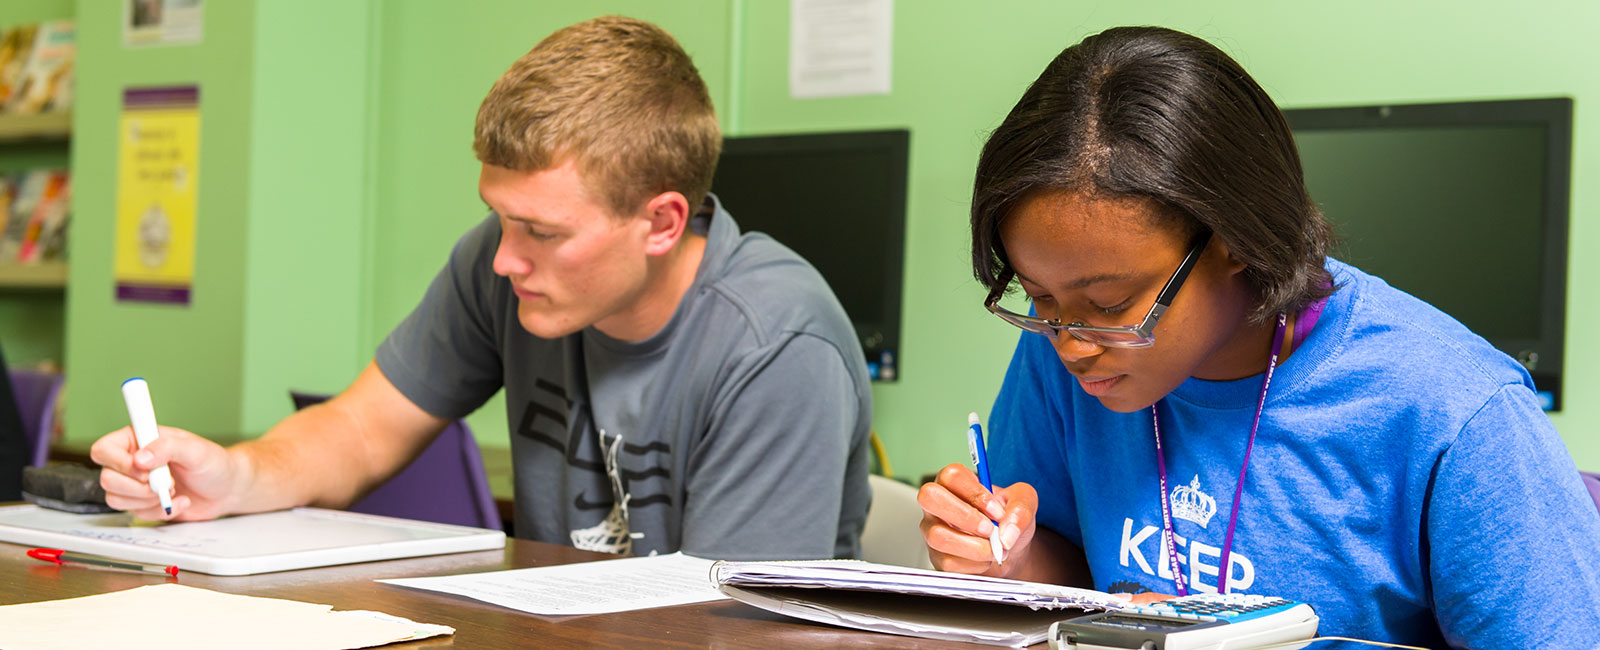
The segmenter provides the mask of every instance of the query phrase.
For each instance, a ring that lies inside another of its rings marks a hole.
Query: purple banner
[[[125,109],[180,107],[198,106],[199,87],[191,86],[128,88],[124,90],[123,104]]]
[[[190,304],[190,287],[128,284],[117,284],[116,289],[116,300],[121,301],[131,301],[176,304],[186,305]]]

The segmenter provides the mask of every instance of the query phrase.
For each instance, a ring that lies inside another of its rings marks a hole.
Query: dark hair
[[[1244,273],[1259,299],[1251,318],[1261,320],[1281,310],[1294,310],[1332,291],[1323,263],[1333,233],[1308,194],[1295,142],[1279,109],[1237,62],[1208,42],[1178,31],[1155,27],[1119,27],[1094,35],[1062,51],[1037,78],[984,145],[976,170],[971,215],[973,268],[977,279],[992,291],[1009,282],[1010,266],[999,235],[1000,225],[1022,199],[1042,190],[1066,190],[1106,197],[1144,197],[1163,207],[1154,218],[1176,220],[1178,228],[1195,233],[1209,228],[1247,268]]]

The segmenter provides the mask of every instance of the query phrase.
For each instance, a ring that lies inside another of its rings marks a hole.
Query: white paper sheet
[[[84,648],[117,648],[123,650],[209,650],[220,648],[242,650],[295,648],[305,650],[342,650],[371,647],[455,632],[451,627],[412,622],[406,619],[365,611],[332,611],[332,606],[288,600],[242,596],[168,583],[85,597],[0,607],[0,646],[8,650],[74,650]]]
[[[458,595],[525,612],[544,615],[569,615],[607,613],[702,602],[727,598],[708,579],[713,561],[675,553],[669,555],[611,560],[546,567],[447,576],[377,580],[383,583]]]
[[[892,34],[893,12],[892,0],[791,0],[790,67],[790,95],[796,98],[812,98],[889,93],[891,89]]]

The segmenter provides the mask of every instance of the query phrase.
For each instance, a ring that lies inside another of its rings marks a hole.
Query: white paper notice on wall
[[[891,88],[891,68],[893,9],[892,0],[791,0],[789,80],[791,97],[802,99],[890,93]]]

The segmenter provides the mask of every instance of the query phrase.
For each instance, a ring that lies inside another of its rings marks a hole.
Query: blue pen
[[[984,442],[979,416],[975,413],[969,413],[967,436],[971,459],[980,482],[987,491],[993,492]],[[990,543],[994,559],[997,564],[1003,564],[1004,557],[998,522],[991,520],[995,525],[989,536]]]

